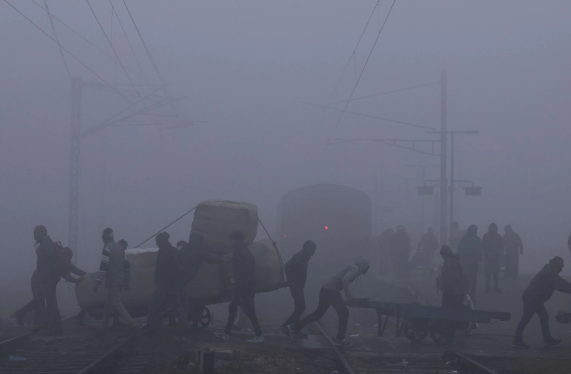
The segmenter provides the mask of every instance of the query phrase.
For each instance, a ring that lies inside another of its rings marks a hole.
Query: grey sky
[[[385,218],[388,225],[404,222],[419,230],[419,200],[413,188],[419,184],[419,172],[405,164],[437,164],[437,160],[390,148],[381,151],[373,145],[325,145],[328,138],[399,137],[427,137],[424,131],[346,114],[333,134],[339,114],[306,105],[301,102],[326,103],[374,6],[376,1],[168,1],[127,1],[163,76],[176,96],[187,95],[178,108],[184,118],[210,121],[190,129],[167,131],[152,129],[107,129],[104,144],[98,134],[83,141],[80,240],[80,264],[89,269],[96,267],[100,248],[99,234],[106,225],[134,245],[202,200],[212,198],[247,200],[259,206],[262,217],[272,229],[280,196],[294,188],[313,183],[340,183],[356,187],[375,198],[375,167],[382,168],[385,186],[382,204],[394,206],[396,212]],[[571,177],[568,166],[571,104],[571,53],[568,47],[570,3],[566,1],[398,1],[355,92],[356,97],[437,81],[443,68],[449,72],[448,124],[451,129],[478,129],[478,136],[457,136],[457,178],[473,180],[484,188],[481,198],[467,198],[458,193],[456,214],[462,228],[476,222],[482,234],[489,223],[512,224],[532,250],[563,248],[571,225],[568,192]],[[67,240],[70,104],[70,85],[57,46],[2,1],[0,7],[0,119],[1,231],[3,239],[3,256],[27,272],[33,267],[32,226],[45,223],[54,239]],[[440,89],[436,86],[351,103],[347,109],[438,128]],[[128,83],[120,67],[56,22],[61,43],[110,83]],[[113,54],[85,2],[49,0],[52,12],[108,53]],[[381,1],[361,44],[333,99],[347,99],[391,1]],[[87,129],[126,105],[115,95],[85,90],[82,123]],[[120,1],[113,2],[147,74],[154,83],[158,81]],[[48,18],[29,0],[11,0],[14,5],[51,35]],[[138,69],[115,19],[112,39],[122,61],[131,69]],[[111,30],[111,8],[107,1],[91,1],[107,33]],[[73,75],[95,83],[98,79],[66,55]],[[176,239],[188,236],[190,218],[170,230]],[[425,225],[431,225],[432,201],[427,200]],[[105,194],[101,193],[102,159],[105,166]],[[427,179],[437,179],[437,169],[427,169]]]

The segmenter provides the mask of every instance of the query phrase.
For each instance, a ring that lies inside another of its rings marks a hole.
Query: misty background
[[[406,165],[438,165],[438,158],[373,143],[327,144],[336,139],[373,138],[433,138],[423,130],[346,113],[339,122],[339,112],[308,105],[303,102],[319,104],[348,99],[392,2],[381,0],[357,50],[355,46],[377,1],[224,1],[208,2],[131,0],[127,4],[168,86],[174,97],[185,96],[174,110],[183,118],[204,122],[188,128],[161,130],[151,126],[106,129],[82,141],[79,248],[75,249],[79,267],[91,272],[98,268],[101,248],[101,231],[108,226],[134,246],[205,199],[241,200],[256,204],[270,234],[276,236],[276,208],[282,196],[293,189],[316,183],[338,183],[356,188],[370,195],[376,207],[392,207],[391,214],[373,210],[374,235],[398,224],[407,225],[415,246],[420,234],[436,222],[434,197],[419,198],[416,189],[421,183],[421,169]],[[482,236],[490,223],[511,224],[524,241],[526,252],[521,260],[524,271],[536,271],[555,253],[569,258],[565,243],[571,227],[570,182],[571,52],[569,42],[571,3],[564,1],[519,1],[397,1],[354,93],[354,98],[438,81],[444,68],[448,75],[448,130],[478,130],[480,134],[455,136],[455,176],[483,187],[481,197],[466,197],[461,190],[455,194],[455,215],[462,229],[475,222]],[[71,85],[57,45],[4,2],[0,2],[0,187],[1,279],[27,283],[35,266],[33,226],[44,223],[53,239],[67,242],[68,222]],[[436,128],[440,125],[440,86],[430,86],[351,102],[346,109]],[[115,16],[108,1],[90,1],[124,65],[139,70],[117,21],[119,17],[139,57],[143,72],[156,84],[160,83],[121,1],[114,0]],[[129,84],[120,66],[56,21],[56,26],[61,44],[110,84]],[[109,54],[113,53],[86,2],[50,0],[50,12]],[[82,129],[89,129],[129,105],[118,95],[84,88],[82,100]],[[45,11],[29,0],[9,1],[51,36],[50,23]],[[102,82],[66,53],[70,73],[88,82]],[[172,243],[188,237],[192,215],[169,228]],[[438,179],[438,167],[425,170],[425,179]],[[425,216],[419,216],[424,202]]]

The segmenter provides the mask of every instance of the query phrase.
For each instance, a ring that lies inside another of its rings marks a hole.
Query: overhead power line
[[[345,104],[343,111],[340,115],[335,127],[328,140],[329,141],[337,129],[343,117],[343,115],[348,105],[351,100],[358,85],[366,68],[368,63],[383,30],[389,17],[396,2],[396,0],[394,0],[390,8],[378,33],[374,43],[366,60],[364,65],[354,86],[348,101]]]
[[[375,97],[376,97],[389,94],[396,93],[408,90],[424,87],[442,83],[439,81],[435,81],[437,82],[432,82],[415,86],[399,89],[380,93],[371,95],[364,96],[356,98],[349,100],[344,100],[331,103],[329,104],[332,105],[343,103],[350,101],[356,101],[368,98]]]
[[[47,13],[51,26],[53,34],[54,37],[58,44],[59,44],[59,40],[54,23],[53,18],[53,16],[49,10],[48,3],[47,5],[47,0],[44,0],[45,10]],[[62,49],[60,45],[59,46],[59,50],[67,73],[70,80],[72,79],[70,71]]]
[[[339,79],[336,84],[334,89],[331,94],[327,102],[331,101],[331,100],[337,89],[346,71],[349,66],[352,59],[354,60],[355,64],[355,70],[356,68],[355,53],[362,39],[373,16],[375,11],[380,4],[380,0],[378,0],[375,5],[367,22],[364,28],[350,57],[345,66]]]
[[[172,96],[159,70],[157,65],[154,60],[147,45],[144,40],[142,35],[129,9],[125,0],[123,2],[131,20],[145,49],[150,60],[159,79],[161,83],[164,87],[165,92],[172,100]]]

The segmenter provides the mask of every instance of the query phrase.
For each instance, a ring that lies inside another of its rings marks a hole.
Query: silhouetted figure
[[[493,222],[489,227],[488,232],[485,233],[482,239],[482,244],[485,262],[486,292],[490,292],[492,278],[494,283],[494,291],[498,293],[502,292],[499,287],[499,275],[500,265],[503,254],[503,238],[499,235],[497,225]]]
[[[530,321],[534,314],[537,314],[540,320],[541,328],[545,345],[552,346],[560,343],[561,339],[554,339],[550,333],[548,321],[548,314],[546,309],[544,303],[549,300],[555,291],[571,294],[571,284],[559,276],[564,266],[564,262],[562,258],[556,256],[538,273],[535,276],[522,294],[523,306],[523,314],[517,326],[513,345],[517,348],[530,348],[523,342],[523,332],[526,326]]]
[[[456,254],[460,259],[462,263],[463,269],[469,284],[469,294],[471,299],[475,300],[477,289],[477,283],[479,263],[482,261],[482,244],[481,240],[477,235],[477,231],[478,229],[476,225],[470,225],[468,228],[466,233],[460,241]]]
[[[513,231],[511,225],[506,225],[504,229],[505,233],[503,237],[503,242],[505,250],[505,262],[504,279],[509,279],[516,280],[518,275],[519,267],[519,255],[523,253],[523,244],[518,234]]]
[[[469,284],[464,274],[461,261],[458,257],[454,255],[450,247],[446,246],[442,246],[440,253],[444,261],[441,271],[441,285],[443,293],[442,303],[442,307],[449,308],[459,309],[463,307],[463,300],[469,289]]]
[[[393,236],[393,246],[394,256],[396,263],[396,276],[400,278],[408,278],[409,272],[409,258],[411,250],[411,239],[404,226],[400,225],[397,228],[396,232]]]
[[[235,285],[229,305],[229,314],[226,326],[223,332],[216,332],[215,335],[220,338],[228,340],[237,314],[237,308],[240,306],[245,315],[249,318],[255,333],[255,337],[247,341],[251,343],[261,343],[265,341],[256,315],[254,302],[256,274],[255,269],[255,259],[254,257],[244,242],[245,238],[241,231],[234,231],[229,237],[233,243],[233,254],[232,259],[233,279]]]
[[[433,267],[433,258],[434,254],[438,248],[438,240],[434,234],[432,228],[428,228],[427,233],[424,234],[418,244],[418,250],[423,252],[424,258],[425,269],[430,272],[434,270]]]
[[[379,268],[380,274],[384,274],[388,273],[393,266],[395,262],[392,258],[392,253],[393,237],[394,233],[393,229],[389,228],[384,230],[378,237],[379,261]]]
[[[282,326],[282,330],[289,335],[290,333],[289,326],[295,323],[299,323],[302,314],[306,308],[304,289],[307,277],[308,262],[314,254],[316,250],[316,245],[313,241],[309,240],[304,243],[304,244],[301,250],[292,257],[285,265],[285,271],[290,292],[294,301],[294,311]]]
[[[369,261],[361,257],[356,259],[354,264],[347,266],[339,271],[332,277],[322,285],[319,296],[319,301],[316,310],[305,317],[298,323],[294,325],[294,332],[299,333],[308,324],[319,320],[323,317],[330,306],[334,308],[339,318],[338,331],[335,342],[340,345],[351,345],[345,338],[347,328],[349,312],[346,303],[356,302],[360,300],[352,296],[349,287],[350,283],[354,281],[361,275],[366,274],[370,266]],[[341,295],[341,290],[345,291],[347,301],[344,301]]]
[[[36,269],[32,276],[31,283],[33,300],[14,313],[14,317],[19,325],[23,326],[23,317],[29,312],[34,310],[35,315],[34,324],[36,328],[40,328],[45,325],[48,329],[48,333],[54,335],[61,335],[61,319],[59,309],[57,303],[56,288],[61,276],[57,273],[56,268],[58,259],[55,245],[49,236],[45,226],[41,225],[35,227],[34,232],[37,260]]]

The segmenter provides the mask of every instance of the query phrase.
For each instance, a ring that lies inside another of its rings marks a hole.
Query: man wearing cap
[[[523,313],[517,327],[513,344],[514,348],[530,348],[523,340],[523,331],[532,318],[535,313],[539,318],[544,341],[546,347],[552,346],[560,343],[562,339],[556,339],[551,336],[548,321],[548,314],[546,309],[544,303],[549,300],[555,291],[571,294],[571,284],[559,276],[564,266],[564,262],[562,258],[556,256],[538,273],[535,276],[522,294],[523,306]]]
[[[302,314],[306,308],[304,293],[304,289],[307,277],[308,262],[315,253],[316,249],[316,245],[313,241],[309,240],[304,243],[304,244],[301,250],[292,257],[285,265],[285,271],[290,291],[294,301],[294,311],[281,327],[286,334],[291,335],[290,330],[290,325],[294,323],[299,323]]]
[[[191,326],[187,316],[189,304],[188,298],[185,293],[185,281],[183,275],[183,269],[179,250],[172,245],[169,241],[170,235],[166,232],[162,232],[155,237],[156,243],[159,249],[157,255],[155,274],[155,278],[156,288],[150,301],[147,319],[147,327],[152,334],[156,331],[165,312],[170,312],[172,318],[177,318],[181,327],[185,330],[190,330]]]
[[[100,285],[105,281],[105,286],[108,290],[103,321],[103,329],[106,330],[114,309],[125,324],[131,325],[132,321],[131,317],[123,305],[121,293],[123,289],[128,290],[129,285],[126,281],[124,265],[125,259],[125,251],[121,245],[117,244],[114,240],[113,230],[107,227],[102,234],[102,239],[104,243],[100,265],[99,273],[96,281],[96,285],[93,288],[93,292],[97,293]]]
[[[261,343],[265,341],[255,312],[255,303],[254,305],[256,275],[255,270],[255,259],[245,243],[245,235],[240,231],[234,231],[228,236],[233,245],[232,267],[233,275],[233,281],[235,285],[229,305],[229,314],[226,326],[223,332],[215,332],[216,336],[225,340],[229,340],[229,335],[233,326],[237,313],[238,306],[240,306],[245,315],[249,318],[255,333],[255,337],[247,341],[251,343]]]
[[[442,307],[458,309],[463,307],[463,301],[466,294],[468,294],[469,288],[469,284],[464,274],[460,259],[452,253],[451,248],[445,245],[441,248],[440,253],[444,261],[441,271],[441,281],[443,294],[442,303]]]
[[[504,279],[516,280],[518,275],[519,267],[519,254],[523,255],[523,244],[521,239],[519,235],[514,232],[511,225],[506,225],[504,228],[505,233],[503,237],[503,241],[505,249],[505,264]]]

